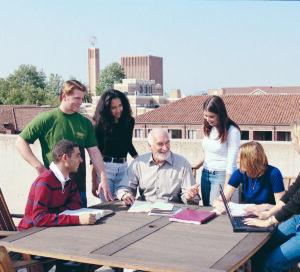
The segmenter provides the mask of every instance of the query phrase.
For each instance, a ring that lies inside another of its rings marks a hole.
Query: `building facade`
[[[121,57],[121,66],[124,68],[125,78],[130,79],[151,80],[155,80],[155,84],[160,84],[163,90],[163,58],[154,56],[146,55],[148,56],[131,56]]]
[[[114,85],[114,89],[121,91],[130,96],[150,96],[154,95],[159,96],[163,96],[163,92],[162,87],[160,84],[156,84],[154,80],[144,80],[132,78],[133,79],[123,79],[121,83],[115,83]]]
[[[118,90],[126,94],[130,103],[134,117],[135,116],[142,114],[159,107],[159,106],[168,104],[168,99],[163,95],[163,91],[160,84],[155,84],[154,80],[127,79],[126,79],[122,79],[122,83],[114,83],[114,89]]]

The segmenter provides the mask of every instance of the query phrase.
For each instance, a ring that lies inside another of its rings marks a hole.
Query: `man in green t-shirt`
[[[74,179],[78,187],[79,192],[85,206],[87,205],[86,192],[86,178],[85,155],[84,149],[86,148],[97,172],[101,179],[97,192],[95,196],[99,195],[102,189],[107,200],[112,199],[109,188],[102,156],[97,146],[97,142],[95,136],[93,126],[89,119],[80,114],[79,112],[86,90],[85,86],[76,80],[69,80],[64,83],[60,92],[60,99],[61,103],[59,108],[38,115],[21,133],[16,142],[16,148],[25,160],[36,169],[39,175],[47,169],[52,160],[52,151],[56,143],[61,140],[66,139],[74,142],[78,144],[83,160],[78,169],[77,173],[73,173]],[[29,146],[39,139],[42,151],[43,163],[39,161]]]

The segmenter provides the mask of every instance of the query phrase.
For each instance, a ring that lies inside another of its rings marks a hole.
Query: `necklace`
[[[257,181],[256,179],[254,184],[252,181],[252,178],[250,178],[250,180],[253,190],[255,190],[255,186]]]

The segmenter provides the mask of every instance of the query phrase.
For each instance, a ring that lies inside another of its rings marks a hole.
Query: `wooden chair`
[[[10,214],[9,210],[2,192],[0,187],[0,239],[18,233],[17,229],[12,218],[21,218],[24,216],[21,214]],[[27,271],[34,272],[43,272],[44,270],[42,264],[46,264],[53,265],[56,261],[55,259],[37,260],[33,260],[30,255],[26,254],[22,254],[14,253],[10,252],[11,258],[14,259],[20,259],[13,262],[16,269],[19,267],[26,268],[21,266],[27,266]],[[91,271],[95,267],[100,267],[87,264],[83,264],[83,271]],[[5,265],[9,265],[9,262],[11,262],[9,255],[8,256],[8,260],[6,257]],[[12,270],[6,269],[8,270],[2,270],[6,272],[14,271],[16,270]],[[1,265],[0,266],[0,272],[2,272]],[[25,260],[20,260],[21,257]],[[20,255],[18,256],[12,256],[14,255]],[[4,248],[5,252],[7,250]],[[67,271],[67,268],[64,270]],[[5,255],[5,253],[2,254]]]
[[[0,189],[0,239],[8,236],[13,235],[18,233],[18,231],[16,227],[12,218],[14,217],[17,218],[21,218],[24,216],[20,214],[10,214],[9,210],[7,205],[3,194],[1,188]],[[22,254],[10,252],[9,254],[10,258],[16,260],[16,265],[19,266],[25,265],[27,266],[31,266],[33,267],[27,269],[27,271],[38,272],[43,272],[44,270],[42,264],[43,263],[52,263],[56,260],[48,259],[45,261],[41,261],[33,260],[29,254],[25,254],[25,253]],[[15,271],[13,270],[7,270],[10,271]],[[24,259],[22,260],[19,259]]]
[[[40,262],[39,261],[31,260],[23,260],[11,261],[11,260],[5,247],[4,246],[0,246],[0,272],[14,272],[21,269],[27,269],[27,271],[32,272],[40,272],[44,271],[42,266]]]
[[[286,191],[288,190],[291,185],[295,182],[296,178],[297,177],[293,177],[287,176],[288,177],[283,177],[284,185]]]
[[[8,236],[16,234],[18,232],[8,208],[3,194],[1,188],[0,189],[0,239]],[[23,258],[26,260],[30,260],[31,259],[30,255],[26,254],[23,254]],[[22,215],[20,215],[16,217],[22,217]]]
[[[0,237],[7,236],[11,235],[16,233],[17,229],[13,221],[12,217],[22,218],[24,216],[22,215],[11,215],[9,211],[5,200],[2,191],[0,187]]]

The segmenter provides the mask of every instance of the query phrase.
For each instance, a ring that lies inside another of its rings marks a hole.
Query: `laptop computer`
[[[232,216],[228,203],[226,199],[221,185],[220,186],[220,192],[226,211],[228,215],[233,228],[233,231],[236,232],[271,232],[273,231],[275,227],[274,226],[268,227],[263,227],[249,226],[244,224],[242,220],[246,217],[236,217]]]

